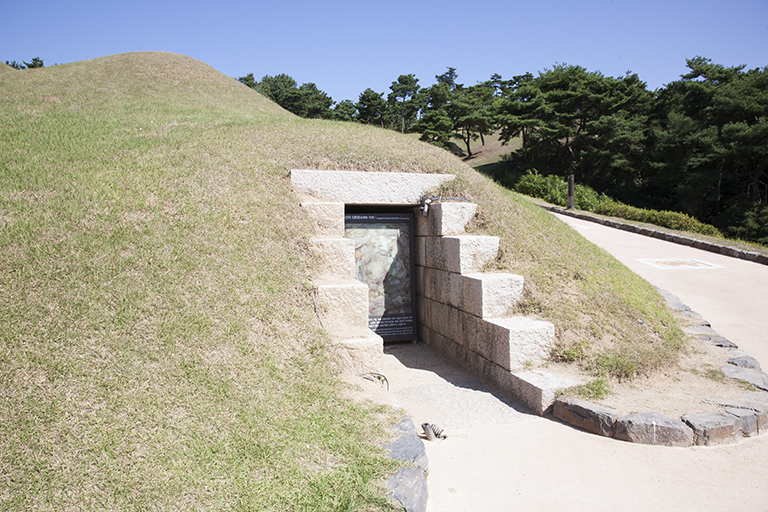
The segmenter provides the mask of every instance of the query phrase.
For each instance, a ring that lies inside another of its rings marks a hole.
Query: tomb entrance
[[[499,237],[468,234],[465,228],[476,215],[477,204],[433,197],[442,184],[454,179],[454,175],[339,171],[293,170],[290,177],[316,232],[310,243],[322,261],[312,276],[318,320],[340,349],[341,362],[350,370],[359,373],[380,371],[385,341],[420,340],[543,415],[551,407],[557,390],[574,385],[535,369],[547,362],[554,339],[553,324],[515,315],[512,310],[521,297],[525,280],[519,275],[483,271],[498,255]]]

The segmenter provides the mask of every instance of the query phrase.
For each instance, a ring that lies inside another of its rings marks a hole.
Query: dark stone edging
[[[390,477],[387,484],[390,496],[400,503],[406,512],[425,512],[428,496],[426,477],[428,470],[428,460],[422,439],[420,438],[412,421],[409,417],[404,417],[400,422],[390,428],[397,436],[394,441],[383,446],[389,453],[389,457],[408,463],[410,466],[400,470]]]
[[[596,434],[630,442],[663,446],[684,447],[695,445],[710,446],[735,443],[745,437],[750,437],[768,432],[768,393],[762,403],[731,401],[730,406],[721,405],[726,410],[713,412],[686,414],[678,421],[655,412],[640,413],[619,417],[618,411],[597,405],[572,397],[561,397],[556,400],[553,409],[554,417],[568,424]],[[720,403],[715,399],[710,399],[710,403]]]
[[[665,232],[626,223],[619,222],[565,209],[559,207],[533,203],[552,212],[626,231],[683,245],[727,256],[754,262],[768,266],[768,256],[755,252],[738,249],[722,245]]]
[[[636,443],[669,446],[685,447],[693,445],[706,446],[735,443],[743,438],[768,433],[768,375],[759,369],[760,365],[756,360],[737,348],[735,344],[717,334],[710,325],[672,294],[657,288],[670,307],[685,316],[699,321],[686,332],[718,346],[730,349],[729,366],[722,367],[722,371],[729,377],[744,380],[764,391],[752,393],[745,401],[738,401],[714,398],[702,401],[715,404],[725,409],[717,412],[684,414],[678,421],[654,412],[642,413],[619,417],[619,411],[571,397],[557,398],[553,406],[553,416],[565,423],[596,434]]]

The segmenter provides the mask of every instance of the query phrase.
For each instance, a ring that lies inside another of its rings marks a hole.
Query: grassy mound
[[[377,418],[380,411],[347,402],[326,350],[327,339],[315,320],[308,277],[312,260],[305,247],[308,234],[287,176],[291,168],[453,173],[459,176],[451,191],[480,203],[479,230],[501,237],[503,251],[495,267],[526,276],[526,299],[518,310],[555,322],[559,337],[558,356],[604,374],[627,375],[672,361],[683,337],[651,287],[551,216],[490,182],[448,153],[396,133],[365,126],[296,118],[241,84],[190,58],[164,53],[138,53],[22,71],[0,65],[0,503],[7,509],[145,509],[386,510],[389,506],[380,483],[395,467],[377,447],[384,435]]]

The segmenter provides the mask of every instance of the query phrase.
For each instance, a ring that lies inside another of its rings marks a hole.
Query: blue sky
[[[78,61],[120,53],[138,51],[166,51],[183,54],[205,62],[228,76],[290,74],[298,83],[313,82],[337,101],[357,98],[368,86],[378,92],[389,92],[389,85],[401,74],[414,73],[422,86],[431,85],[448,66],[457,68],[460,83],[470,85],[486,80],[496,72],[506,79],[527,72],[537,73],[558,63],[578,65],[614,77],[633,71],[654,90],[686,73],[685,59],[700,55],[727,66],[745,64],[749,68],[768,66],[768,0],[592,0],[471,0],[392,0],[387,2],[279,0],[265,1],[216,0],[163,1],[0,0],[4,22],[0,34],[0,60],[28,61],[39,56],[48,65]]]

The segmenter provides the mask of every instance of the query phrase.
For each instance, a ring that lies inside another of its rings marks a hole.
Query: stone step
[[[311,223],[315,229],[315,233],[318,237],[339,238],[344,237],[345,227],[344,217],[345,213],[345,207],[344,203],[338,202],[324,202],[306,201],[299,204],[305,212]]]
[[[330,276],[323,276],[313,281],[316,287],[315,300],[318,317],[323,328],[334,337],[343,338],[351,338],[368,329],[368,303],[369,289],[367,285],[354,279]]]
[[[415,230],[416,236],[444,236],[461,235],[465,234],[466,227],[474,217],[477,210],[477,204],[465,202],[447,202],[443,203],[435,203],[428,206],[427,215],[417,215],[415,218]]]
[[[428,237],[415,237],[417,265],[462,274],[481,272],[484,266],[496,258],[499,246],[499,237],[485,236],[464,235],[462,236]]]
[[[548,361],[552,345],[555,341],[553,324],[520,316],[501,318],[484,319],[438,302],[422,297],[419,312],[419,322],[444,337],[493,362],[509,371],[519,371],[531,366],[538,366]]]
[[[443,303],[482,318],[499,318],[507,316],[509,312],[523,296],[524,278],[518,275],[503,273],[487,273],[459,274],[426,267],[417,267],[417,293],[437,302]]]
[[[427,345],[484,380],[493,384],[509,397],[533,410],[536,414],[543,415],[551,411],[554,402],[559,391],[578,385],[580,383],[539,370],[531,370],[512,372],[502,367],[485,357],[429,329],[422,326],[420,330],[421,337]]]
[[[358,330],[356,335],[350,331],[353,336],[348,338],[334,337],[333,344],[341,349],[338,353],[339,359],[344,369],[356,373],[379,372],[381,371],[383,360],[383,338],[367,328],[364,330]]]
[[[555,338],[554,324],[548,322],[535,320],[527,317],[517,317],[490,319],[484,320],[485,324],[482,331],[484,336],[482,341],[486,344],[486,351],[490,351],[493,355],[492,360],[501,367],[514,372],[533,366],[538,366],[548,361]]]
[[[319,258],[320,263],[315,271],[314,277],[327,276],[334,276],[354,279],[355,275],[355,241],[348,238],[314,238],[309,241],[310,248]]]
[[[502,385],[511,390],[511,395],[538,414],[542,416],[551,412],[558,392],[580,384],[572,380],[554,375],[542,370],[531,370],[519,372],[507,372],[496,366],[494,382],[507,383]]]

